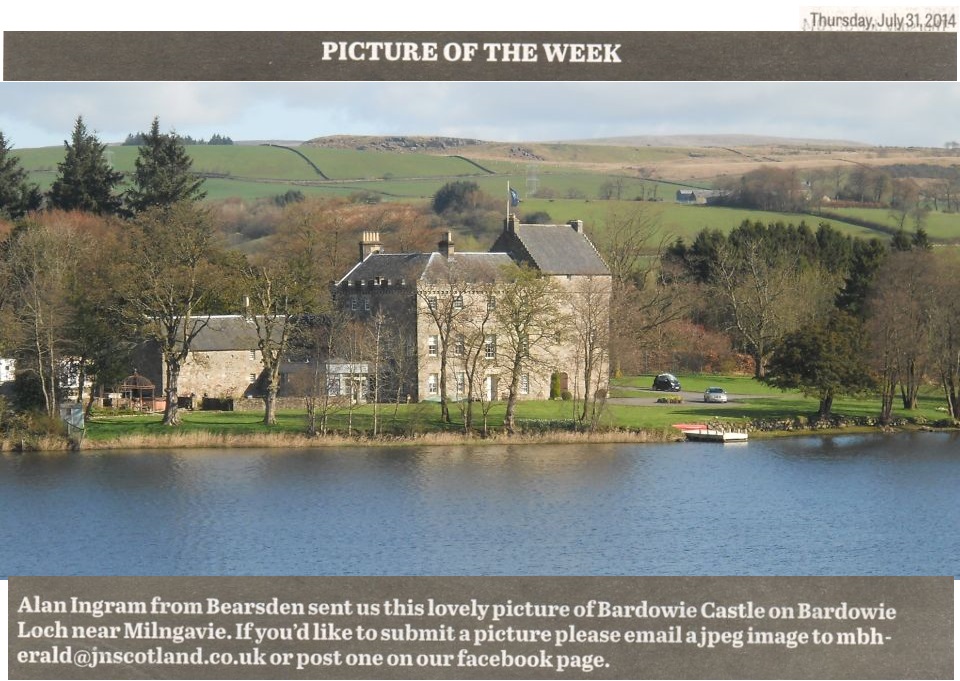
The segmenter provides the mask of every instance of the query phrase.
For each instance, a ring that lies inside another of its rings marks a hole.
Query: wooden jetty
[[[714,442],[722,443],[745,442],[748,440],[748,433],[736,431],[724,431],[707,429],[701,430],[683,430],[686,439],[691,441]]]
[[[687,440],[694,441],[726,443],[731,442],[747,442],[749,433],[740,431],[728,431],[710,427],[704,424],[674,424],[674,427],[682,431]]]

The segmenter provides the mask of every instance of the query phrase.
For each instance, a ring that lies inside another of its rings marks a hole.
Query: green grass
[[[369,152],[352,150],[297,147],[297,149],[311,160],[331,179],[378,179],[432,177],[459,177],[482,176],[486,174],[478,167],[461,158],[413,153],[399,153]]]
[[[696,402],[636,406],[610,403],[605,406],[601,424],[607,427],[634,430],[662,431],[676,423],[718,420],[735,423],[753,419],[790,419],[797,416],[811,416],[817,411],[818,401],[794,391],[783,392],[742,376],[680,375],[685,390],[700,391],[711,384],[723,387],[732,394],[748,394],[761,396],[722,407]],[[161,415],[112,416],[106,413],[97,416],[88,424],[87,439],[93,444],[127,437],[198,433],[248,435],[271,433],[302,434],[307,421],[303,411],[280,410],[276,427],[266,428],[259,412],[181,412],[184,424],[172,429],[161,425]],[[396,434],[462,432],[462,420],[456,405],[451,406],[452,424],[441,422],[439,405],[435,403],[399,405],[394,418],[394,405],[379,405],[381,432]],[[570,401],[525,401],[518,404],[517,415],[519,420],[573,421],[575,404]],[[354,433],[368,433],[372,430],[373,405],[363,405],[354,409],[351,416],[345,409],[330,416],[329,430],[345,434],[350,424]],[[943,397],[932,386],[921,394],[920,409],[913,411],[894,409],[894,417],[914,418],[920,416],[932,422],[945,418]],[[833,413],[851,417],[877,416],[879,412],[879,399],[874,396],[849,398],[837,398]],[[648,388],[652,382],[652,375],[618,379],[615,383],[623,391],[630,386]],[[502,428],[506,403],[493,404],[489,416],[489,427],[494,430]],[[475,405],[474,423],[476,430],[482,426],[482,413],[479,405]]]
[[[960,213],[931,212],[927,214],[924,227],[932,240],[954,242],[960,240]],[[881,208],[843,208],[833,209],[825,204],[824,209],[837,214],[846,215],[875,222],[895,230],[899,225],[899,219],[887,209]],[[914,231],[913,220],[909,217],[904,225],[907,232]]]
[[[700,402],[688,402],[682,405],[667,405],[624,407],[637,411],[630,419],[638,419],[644,428],[660,427],[685,420],[702,420],[707,417],[715,417],[725,421],[740,421],[750,419],[785,419],[799,415],[808,416],[817,413],[819,402],[815,397],[804,397],[800,391],[783,391],[746,376],[729,376],[706,374],[677,374],[684,391],[701,392],[710,386],[722,387],[732,395],[756,395],[760,397],[734,402],[728,406],[716,407]],[[942,409],[947,405],[942,393],[931,385],[921,392],[918,410],[908,411],[894,405],[894,418],[912,418],[920,416],[930,421],[945,419],[947,414]],[[880,409],[880,397],[868,395],[861,397],[840,397],[835,400],[833,410],[836,414],[853,417],[878,416]],[[649,389],[652,385],[654,375],[625,377],[613,380],[612,385],[617,387],[615,396],[631,396],[630,387]]]

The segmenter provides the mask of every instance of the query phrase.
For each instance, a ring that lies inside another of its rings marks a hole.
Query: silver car
[[[725,403],[729,400],[725,389],[718,387],[708,387],[704,393],[704,402]]]

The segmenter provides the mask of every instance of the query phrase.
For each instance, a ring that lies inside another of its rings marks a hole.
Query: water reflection
[[[735,448],[706,444],[652,445],[346,448],[306,450],[156,451],[0,456],[2,574],[454,574],[958,574],[955,505],[960,473],[957,435],[912,434],[900,436],[851,436],[759,441]]]

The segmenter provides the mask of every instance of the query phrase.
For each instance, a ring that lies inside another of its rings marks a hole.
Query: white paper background
[[[326,30],[394,31],[399,30],[450,30],[453,6],[450,2],[384,3],[353,3],[338,9],[331,3],[273,2],[268,11],[261,5],[250,18],[242,13],[238,4],[228,8],[219,3],[197,3],[193,1],[169,0],[161,5],[146,5],[152,13],[148,21],[138,21],[128,2],[94,0],[82,3],[45,3],[40,13],[36,4],[7,3],[0,18],[0,30],[185,30]],[[580,7],[575,15],[555,5],[545,7],[540,3],[519,3],[514,0],[491,0],[465,10],[471,31],[573,30],[704,31],[761,31],[798,30],[801,24],[801,4],[687,1],[680,5],[661,4],[651,8],[642,4],[607,0],[590,3],[589,10]],[[0,679],[7,680],[7,581],[0,581]],[[852,2],[847,6],[874,7],[943,7],[942,3],[931,4],[876,2]],[[954,581],[955,642],[960,636],[956,613],[960,598],[960,583]],[[955,653],[954,679],[960,678],[960,661]],[[2,39],[0,35],[0,69],[2,73]],[[359,16],[363,16],[363,26],[356,25]]]

